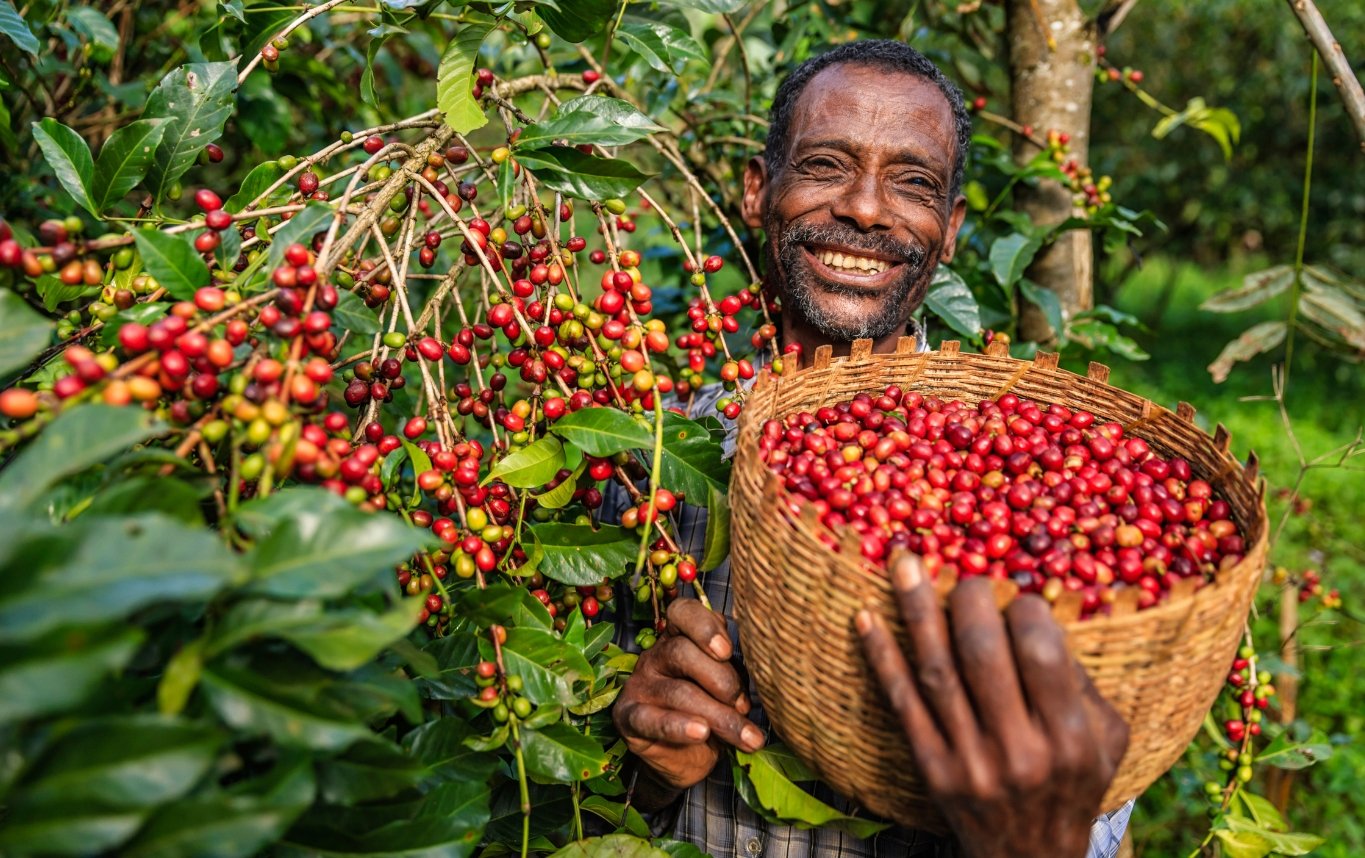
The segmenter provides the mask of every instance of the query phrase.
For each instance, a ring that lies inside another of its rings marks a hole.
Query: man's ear
[[[768,179],[765,162],[761,157],[753,157],[747,163],[744,176],[744,190],[741,211],[744,223],[751,229],[759,230],[763,226],[765,211],[765,202]]]
[[[955,254],[957,238],[965,217],[966,201],[964,196],[959,196],[955,201],[949,219],[946,236],[939,262],[945,264],[950,263]]]

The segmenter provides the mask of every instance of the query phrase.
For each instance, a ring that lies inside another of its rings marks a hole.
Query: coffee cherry
[[[222,210],[222,201],[218,194],[208,189],[199,189],[195,194],[194,199],[197,206],[207,213]]]
[[[763,424],[759,449],[768,466],[781,477],[793,504],[813,503],[824,525],[856,534],[861,556],[874,565],[883,564],[895,549],[921,554],[933,571],[949,570],[960,579],[980,575],[1014,580],[1022,592],[1038,593],[1053,602],[1068,590],[1080,594],[1082,616],[1107,610],[1117,588],[1139,588],[1138,608],[1154,606],[1178,578],[1192,577],[1202,587],[1221,569],[1242,559],[1244,543],[1228,507],[1183,459],[1161,460],[1139,439],[1126,437],[1120,424],[1097,421],[1092,414],[1036,404],[1009,393],[973,407],[892,388]],[[723,365],[721,379],[747,378],[739,360]],[[739,410],[740,402],[723,398],[717,405],[728,417]]]
[[[0,393],[0,415],[15,420],[25,420],[33,416],[38,411],[39,401],[37,395],[32,391],[21,388],[9,388]]]

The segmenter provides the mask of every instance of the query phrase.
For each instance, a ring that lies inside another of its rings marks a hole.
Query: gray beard
[[[771,215],[766,223],[769,271],[781,277],[783,312],[795,314],[801,321],[833,342],[850,342],[856,339],[882,339],[904,327],[910,313],[922,301],[932,272],[926,264],[927,254],[923,248],[898,242],[886,236],[865,234],[849,227],[837,226],[819,228],[797,225],[782,231]],[[803,245],[807,243],[824,243],[867,251],[903,261],[904,271],[888,290],[869,290],[821,281],[804,257]],[[875,310],[855,320],[837,318],[826,311],[816,298],[821,293],[863,298],[876,296],[882,299]]]

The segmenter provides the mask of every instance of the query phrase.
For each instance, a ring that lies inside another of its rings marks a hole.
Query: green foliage
[[[381,490],[300,488],[288,465],[303,444],[287,433],[315,412],[299,404],[287,423],[212,411],[213,397],[186,397],[187,418],[162,399],[146,408],[97,406],[98,385],[54,406],[55,361],[23,380],[44,397],[38,420],[1,427],[0,509],[0,723],[9,754],[0,770],[0,850],[17,854],[428,854],[699,855],[693,846],[655,838],[625,798],[609,710],[635,660],[612,643],[614,628],[560,602],[554,616],[532,589],[587,597],[609,583],[645,584],[633,574],[649,549],[636,532],[591,521],[586,457],[617,457],[710,513],[699,567],[714,568],[729,552],[728,471],[713,422],[605,406],[571,411],[538,435],[470,429],[491,451],[481,485],[511,486],[535,513],[483,538],[507,542],[525,563],[475,575],[448,533],[407,526],[417,511],[454,520],[465,511],[426,502],[416,477],[437,469],[422,447],[400,440],[373,471]],[[671,0],[649,8],[586,0],[534,3],[511,9],[395,2],[316,16],[271,45],[302,11],[270,0],[199,5],[169,16],[155,6],[127,7],[112,21],[92,6],[0,4],[0,32],[17,47],[0,68],[1,207],[26,247],[37,243],[22,224],[74,214],[76,243],[99,234],[101,283],[0,272],[0,376],[23,370],[58,338],[113,349],[121,326],[161,319],[155,288],[183,301],[213,282],[260,311],[275,296],[270,278],[292,242],[316,249],[333,223],[342,228],[401,165],[412,135],[444,122],[474,156],[441,181],[482,180],[479,212],[540,203],[557,229],[556,194],[577,198],[578,214],[555,237],[592,233],[595,203],[620,216],[601,228],[617,238],[638,226],[651,249],[639,266],[660,317],[681,331],[692,286],[665,224],[627,198],[644,185],[699,253],[738,254],[736,240],[712,215],[737,212],[742,167],[762,135],[762,116],[784,71],[847,35],[906,35],[954,70],[973,94],[1000,86],[999,7],[972,14],[929,3],[925,18],[889,16],[883,3],[750,7],[728,0]],[[1013,334],[1022,297],[1044,309],[1069,360],[1115,355],[1138,361],[1163,341],[1132,315],[1104,306],[1071,317],[1026,274],[1030,261],[1067,230],[1090,229],[1110,257],[1162,240],[1183,251],[1235,241],[1229,217],[1179,185],[1194,175],[1222,201],[1264,191],[1267,233],[1278,227],[1282,173],[1249,169],[1268,121],[1295,147],[1295,124],[1274,118],[1219,79],[1153,133],[1156,120],[1115,97],[1125,114],[1096,128],[1124,128],[1124,144],[1095,147],[1116,162],[1116,198],[1053,227],[1038,227],[1011,210],[1017,189],[1064,177],[1056,150],[1017,164],[1006,137],[980,127],[965,190],[969,212],[953,266],[937,271],[924,308],[957,336],[979,342],[985,327]],[[404,252],[390,302],[372,300],[380,278],[349,255],[330,274],[339,287],[332,327],[344,334],[325,393],[335,404],[363,361],[373,370],[381,332],[417,334],[447,285]],[[1286,767],[1323,759],[1304,775],[1327,786],[1305,829],[1352,817],[1364,758],[1341,737],[1361,727],[1350,693],[1355,674],[1321,661],[1341,691],[1310,684],[1305,709],[1327,713],[1327,738],[1291,725],[1261,756]],[[797,788],[812,778],[794,757],[771,748],[741,759],[741,788],[770,817],[871,835],[877,824],[839,814]],[[1312,267],[1299,285],[1301,325],[1340,348],[1358,348],[1359,285]],[[1315,846],[1249,792],[1211,831],[1227,854],[1295,853]],[[1332,482],[1326,538],[1291,520],[1286,553],[1300,561],[1320,543],[1359,571],[1347,542],[1359,488]],[[1208,827],[1162,789],[1185,789],[1186,770],[1156,789],[1146,838],[1189,847]],[[222,189],[229,213],[285,207],[222,233],[220,247],[199,253],[202,214],[188,204],[181,184]],[[445,389],[431,394],[413,371],[362,415],[383,423],[456,404]],[[415,206],[403,195],[375,210],[356,256],[416,228]],[[1257,316],[1289,288],[1278,272],[1211,303]],[[1162,368],[1132,369],[1164,400],[1215,396]],[[482,661],[500,662],[499,683],[518,677],[523,714],[483,698]],[[232,348],[234,370],[291,355],[266,335]],[[1282,433],[1261,416],[1233,423],[1289,462]],[[294,206],[301,152],[331,194]],[[748,287],[750,273],[734,263],[707,278],[716,297]],[[1234,144],[1228,168],[1212,146],[1181,147],[1184,124]],[[1340,261],[1344,219],[1328,219],[1318,258]],[[458,270],[462,235],[447,229],[434,272]],[[364,127],[399,145],[368,164],[358,148]],[[1200,360],[1219,361],[1201,325],[1184,336]],[[482,66],[494,71],[497,104],[470,91]],[[619,830],[604,838],[584,838],[583,810]],[[1236,4],[1214,3],[1171,20],[1214,20]],[[1143,4],[1119,37],[1159,26]],[[256,406],[259,386],[243,374],[230,395]],[[1162,37],[1144,42],[1144,64],[1180,40]],[[1341,186],[1326,193],[1332,213],[1356,204]],[[280,60],[238,78],[268,44]],[[1275,333],[1262,328],[1246,356],[1256,362]],[[489,169],[486,153],[507,144],[514,160]],[[586,95],[583,73],[602,63],[606,78]],[[1339,401],[1353,378],[1317,392]],[[516,84],[540,76],[560,95]],[[510,374],[502,352],[484,370]],[[1144,207],[1179,226],[1167,234]],[[1342,416],[1316,405],[1323,427]],[[261,425],[270,443],[242,440]],[[1241,26],[1278,34],[1264,19]],[[1196,64],[1171,61],[1174,79]],[[209,439],[221,419],[227,441]]]

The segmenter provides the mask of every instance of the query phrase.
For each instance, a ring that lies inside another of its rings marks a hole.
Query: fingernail
[[[900,590],[909,590],[918,586],[923,579],[923,575],[921,563],[918,557],[906,554],[896,563],[892,570],[893,582],[896,588]]]
[[[729,650],[730,642],[728,638],[721,634],[717,634],[710,639],[708,646],[710,650],[717,658],[724,659],[729,658]]]
[[[855,616],[855,625],[859,634],[866,635],[871,631],[873,624],[872,614],[868,610],[864,609],[859,611]]]
[[[751,705],[747,695],[742,693],[741,693],[738,698],[735,705],[736,710],[742,715],[747,715],[751,709]]]
[[[754,752],[762,748],[764,744],[764,737],[761,731],[751,725],[744,728],[741,734],[741,738],[749,752]]]
[[[698,721],[693,721],[688,723],[685,729],[685,733],[689,739],[696,741],[702,741],[708,738],[709,734],[709,728],[706,723]]]

